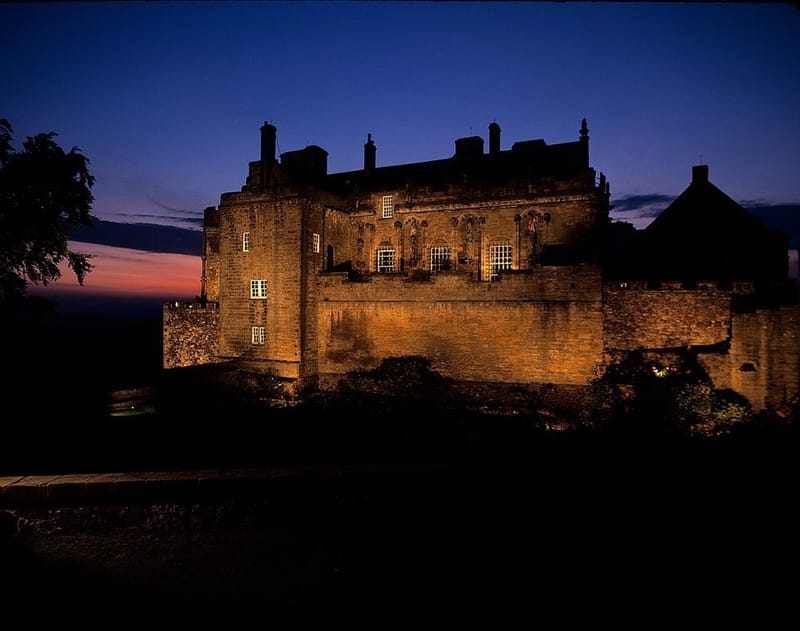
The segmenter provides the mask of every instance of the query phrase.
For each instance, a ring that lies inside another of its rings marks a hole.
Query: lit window
[[[450,249],[447,247],[432,247],[430,250],[430,267],[431,271],[435,271],[450,270]]]
[[[385,195],[382,199],[382,216],[384,219],[393,217],[393,195]]]
[[[248,232],[243,232],[242,235],[242,251],[247,252],[249,251],[250,247],[250,233]]]
[[[257,280],[250,280],[250,298],[257,299],[267,299],[267,281],[262,279]]]
[[[376,266],[376,270],[379,272],[395,272],[395,249],[377,249]]]
[[[512,267],[512,246],[509,244],[503,244],[501,245],[493,245],[489,246],[489,254],[488,258],[489,276],[490,280],[498,280],[500,270],[510,270]]]
[[[253,326],[251,333],[251,340],[252,344],[257,345],[263,345],[265,342],[265,326]]]
[[[314,232],[313,237],[313,252],[315,253],[319,253],[320,251],[320,235]]]

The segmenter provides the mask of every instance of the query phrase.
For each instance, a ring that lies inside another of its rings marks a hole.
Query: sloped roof
[[[550,145],[541,140],[514,143],[511,149],[492,153],[480,153],[476,155],[454,155],[450,158],[382,167],[371,170],[360,170],[326,175],[321,186],[333,192],[346,193],[356,187],[362,192],[405,187],[409,184],[416,186],[439,186],[463,181],[465,175],[471,183],[482,182],[490,183],[507,181],[516,178],[534,178],[541,177],[568,178],[584,173],[588,168],[588,143],[579,141]]]
[[[624,252],[610,252],[608,273],[618,276],[638,277],[656,280],[784,280],[788,274],[788,235],[766,227],[760,219],[739,204],[709,181],[707,165],[693,166],[691,183],[674,201],[643,230],[625,239],[626,243],[620,246]]]
[[[679,232],[685,236],[691,236],[692,240],[709,238],[715,241],[732,236],[752,235],[767,229],[761,220],[751,213],[709,181],[707,165],[699,165],[692,168],[692,180],[688,187],[661,213],[645,229],[645,233],[652,236],[664,237],[669,234]]]

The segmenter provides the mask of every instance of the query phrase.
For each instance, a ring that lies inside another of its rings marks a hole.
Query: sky
[[[743,206],[756,209],[776,226],[797,225],[800,206],[800,10],[797,3],[685,2],[313,2],[300,1],[0,3],[0,116],[12,123],[16,149],[27,136],[52,130],[63,148],[77,147],[88,157],[95,180],[93,213],[104,222],[199,230],[204,207],[218,205],[221,193],[240,190],[250,161],[259,159],[261,126],[266,120],[277,127],[278,154],[316,144],[328,151],[328,172],[361,169],[367,133],[376,141],[378,167],[451,157],[456,137],[487,134],[493,120],[502,127],[501,150],[518,141],[542,138],[549,144],[577,141],[582,118],[588,119],[591,166],[609,179],[614,217],[643,228],[690,184],[692,165],[709,164],[710,181]],[[201,259],[177,247],[173,253],[127,242],[124,249],[97,236],[98,243],[74,242],[74,249],[93,252],[95,267],[80,290],[183,299],[199,294]],[[45,290],[62,291],[75,280],[71,272]]]

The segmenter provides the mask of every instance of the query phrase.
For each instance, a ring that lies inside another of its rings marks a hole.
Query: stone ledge
[[[44,507],[115,504],[147,504],[167,502],[180,503],[217,500],[222,497],[233,496],[240,497],[250,495],[260,497],[268,487],[285,486],[293,481],[328,480],[334,482],[344,476],[371,474],[400,474],[434,470],[436,466],[398,466],[311,466],[307,467],[180,471],[159,471],[18,476],[0,476],[0,508]]]

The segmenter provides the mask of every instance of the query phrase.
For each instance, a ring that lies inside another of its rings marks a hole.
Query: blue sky
[[[266,120],[277,126],[279,153],[315,144],[327,149],[329,172],[361,168],[367,133],[376,140],[378,166],[450,157],[457,137],[486,134],[493,120],[502,128],[501,149],[517,141],[542,138],[549,144],[577,140],[582,117],[588,120],[591,165],[609,178],[616,216],[641,227],[689,184],[692,164],[709,164],[711,181],[739,203],[797,211],[800,195],[800,11],[793,3],[482,2],[182,2],[0,3],[0,116],[12,122],[18,147],[26,136],[52,130],[63,147],[78,146],[89,158],[96,179],[94,213],[103,220],[197,227],[204,207],[218,204],[220,194],[243,186],[248,162],[259,157],[259,128]]]

